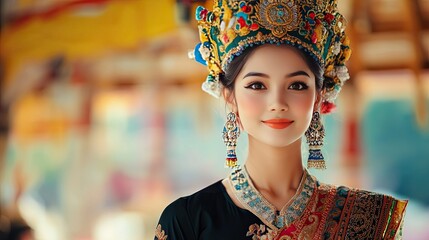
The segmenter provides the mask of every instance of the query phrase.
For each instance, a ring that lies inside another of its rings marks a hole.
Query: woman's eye
[[[255,82],[253,83],[252,83],[246,86],[245,88],[247,88],[255,90],[262,90],[267,88],[260,82]]]
[[[296,90],[303,90],[308,89],[308,85],[302,82],[296,82],[292,83],[289,87],[289,89]]]

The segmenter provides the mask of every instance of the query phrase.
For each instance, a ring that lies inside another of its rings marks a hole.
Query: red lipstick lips
[[[286,128],[291,124],[294,122],[292,120],[281,118],[283,119],[278,118],[280,119],[271,119],[262,121],[263,123],[272,128],[277,129],[282,129]]]

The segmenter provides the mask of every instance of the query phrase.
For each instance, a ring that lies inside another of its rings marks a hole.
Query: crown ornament
[[[202,86],[203,90],[216,97],[220,97],[221,87],[219,77],[227,68],[230,62],[247,48],[265,44],[288,45],[298,48],[310,56],[324,68],[324,76],[322,94],[322,109],[322,113],[327,113],[334,105],[334,101],[345,81],[349,79],[348,69],[345,65],[351,54],[348,37],[345,32],[346,22],[345,18],[337,11],[337,0],[215,0],[212,12],[200,6],[196,10],[196,18],[198,26],[200,41],[188,56],[207,66],[209,73]]]

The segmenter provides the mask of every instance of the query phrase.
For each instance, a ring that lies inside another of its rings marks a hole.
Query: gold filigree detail
[[[293,0],[287,1],[287,2],[279,0],[273,0],[271,1],[261,1],[260,4],[256,6],[256,11],[260,14],[256,15],[258,23],[267,29],[271,30],[272,34],[276,37],[282,38],[288,31],[292,31],[296,30],[299,26],[299,22],[301,17],[298,7]]]
[[[311,223],[303,228],[301,233],[299,235],[298,239],[314,239],[317,228],[319,227],[320,219],[319,217],[315,215],[311,215],[308,219]]]
[[[167,240],[168,235],[165,235],[165,231],[161,229],[163,228],[160,226],[162,225],[158,224],[155,231],[155,236],[157,239],[158,240]]]
[[[249,226],[249,229],[246,235],[247,236],[252,236],[252,240],[275,240],[278,233],[275,231],[274,231],[268,227],[263,224],[257,225],[256,223]]]

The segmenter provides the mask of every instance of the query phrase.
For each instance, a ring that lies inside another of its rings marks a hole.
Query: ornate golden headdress
[[[264,44],[285,44],[293,46],[307,53],[324,68],[323,95],[323,104],[332,105],[343,84],[349,77],[345,62],[349,59],[351,52],[349,45],[349,40],[345,33],[345,18],[337,11],[337,0],[332,0],[214,0],[214,10],[210,11],[200,6],[196,11],[201,44],[197,44],[196,48],[190,55],[199,62],[208,66],[209,74],[202,86],[203,90],[216,97],[220,96],[220,88],[219,75],[223,73],[230,62],[247,48]]]

